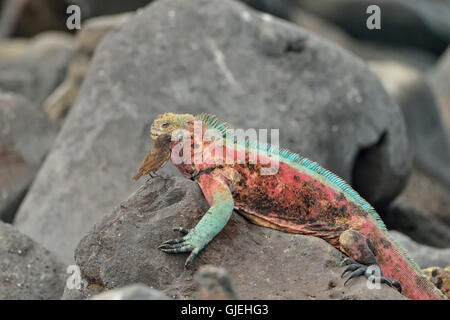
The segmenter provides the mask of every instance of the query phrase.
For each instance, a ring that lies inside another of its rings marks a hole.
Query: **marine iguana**
[[[347,280],[359,276],[373,277],[376,269],[380,271],[377,276],[379,281],[397,289],[410,299],[445,299],[444,295],[426,278],[420,269],[389,234],[383,222],[372,206],[342,179],[310,160],[286,149],[282,149],[248,140],[224,139],[232,128],[214,115],[204,114],[200,115],[165,113],[156,118],[151,127],[151,138],[159,143],[162,135],[171,135],[171,139],[165,142],[171,150],[171,160],[184,177],[197,181],[210,207],[195,227],[191,230],[181,227],[176,228],[183,236],[163,243],[159,248],[168,253],[191,252],[185,263],[186,268],[197,255],[226,225],[234,209],[255,224],[286,232],[320,237],[348,256],[343,262],[346,267],[343,274],[352,272]],[[153,157],[157,152],[152,148],[139,168],[138,177],[156,169]],[[203,132],[214,130],[218,135],[205,139]],[[262,174],[262,169],[277,167],[273,174]],[[200,139],[196,136],[196,127],[201,129]],[[201,161],[195,161],[200,156]],[[156,161],[162,166],[162,161]]]

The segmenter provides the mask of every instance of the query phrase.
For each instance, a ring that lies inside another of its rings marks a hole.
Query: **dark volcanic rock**
[[[386,0],[382,1],[364,0],[291,0],[305,9],[344,28],[347,32],[355,37],[368,40],[372,40],[406,46],[423,48],[437,55],[441,54],[446,48],[450,41],[450,3],[446,1],[408,0]],[[366,22],[369,16],[366,11],[370,5],[379,5],[381,13],[381,30],[371,30],[366,27]]]
[[[407,235],[415,241],[427,245],[442,248],[446,248],[450,247],[450,227],[437,218],[432,216],[403,200],[397,200],[390,205],[387,212],[384,216],[384,220],[388,228],[399,231]]]
[[[436,56],[429,52],[419,48],[398,46],[398,45],[381,42],[374,42],[359,40],[351,36],[340,27],[330,22],[325,20],[318,16],[296,7],[291,13],[290,20],[309,31],[333,42],[355,54],[367,61],[375,60],[388,61],[397,61],[417,68],[425,71],[432,67],[436,61]]]
[[[68,32],[66,21],[69,16],[66,12],[67,8],[71,5],[76,5],[80,7],[81,19],[83,21],[92,17],[101,16],[125,12],[133,10],[137,10],[151,2],[153,0],[108,0],[106,5],[104,0],[66,0],[62,1],[56,0],[40,0],[38,6],[34,0],[0,0],[0,11],[9,9],[10,14],[0,17],[0,38],[9,36],[18,37],[30,37],[47,30],[58,30]]]
[[[438,180],[433,178],[428,174],[417,168],[414,168],[407,185],[400,195],[397,197],[396,201],[400,200],[405,203],[407,203],[416,208],[427,217],[430,217],[429,221],[433,224],[437,217],[439,223],[443,222],[450,228],[450,189],[448,188]],[[448,230],[450,235],[450,229]]]
[[[404,249],[408,252],[410,256],[422,269],[434,266],[445,267],[450,264],[450,248],[441,249],[419,244],[407,236],[399,232],[395,231],[390,231],[391,234]]]
[[[401,107],[405,120],[411,148],[416,165],[420,167],[436,180],[441,181],[450,191],[450,142],[441,118],[440,108],[428,83],[418,70],[396,62],[370,62],[371,68],[379,77],[386,89]],[[448,208],[449,218],[450,221],[450,208]]]
[[[343,257],[341,253],[321,239],[307,236],[289,234],[251,224],[239,215],[234,213],[226,228],[198,255],[190,271],[183,268],[187,254],[168,254],[156,249],[162,242],[178,235],[171,230],[176,226],[194,227],[208,207],[197,183],[179,177],[165,180],[159,178],[148,181],[101,222],[92,229],[80,242],[75,253],[76,262],[80,267],[83,278],[92,286],[110,289],[134,283],[142,283],[163,292],[170,297],[180,299],[195,299],[200,297],[193,279],[193,272],[206,263],[225,268],[233,281],[237,297],[241,299],[400,299],[405,297],[385,285],[379,290],[367,290],[365,277],[350,281],[344,288],[340,274],[343,268],[338,265]]]
[[[32,236],[55,252],[66,262],[72,259],[72,251],[83,234],[121,199],[129,195],[136,186],[129,179],[134,174],[150,144],[148,136],[149,125],[157,114],[164,112],[198,113],[205,112],[215,114],[238,128],[280,128],[280,144],[314,160],[356,185],[359,191],[374,205],[384,204],[394,197],[402,187],[410,169],[405,128],[399,108],[394,104],[377,79],[361,60],[338,47],[295,26],[265,14],[261,15],[240,3],[220,0],[168,0],[155,2],[131,18],[117,31],[107,35],[97,49],[82,87],[53,149],[19,212],[16,223],[20,230]],[[352,170],[356,161],[358,170]]]
[[[27,190],[38,170],[56,135],[57,131],[56,127],[50,124],[44,114],[40,111],[26,99],[15,94],[0,92],[0,220],[11,222],[17,209]]]
[[[0,222],[0,300],[50,299],[59,299],[63,292],[66,277],[64,265],[56,259],[56,257],[47,250],[26,236],[22,234],[11,225]]]

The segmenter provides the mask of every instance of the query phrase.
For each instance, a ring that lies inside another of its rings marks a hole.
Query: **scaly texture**
[[[196,116],[167,113],[157,117],[150,128],[153,140],[162,135],[171,134],[172,162],[184,176],[197,181],[211,207],[196,226],[190,230],[181,227],[177,228],[184,236],[164,242],[159,248],[168,253],[191,252],[185,264],[190,264],[195,257],[226,225],[234,208],[253,223],[286,232],[317,236],[325,240],[348,256],[345,272],[353,271],[348,280],[359,275],[372,276],[371,269],[367,266],[379,267],[382,273],[377,276],[380,282],[398,288],[406,296],[413,299],[441,299],[445,297],[423,274],[419,268],[395,242],[389,235],[383,222],[370,204],[340,178],[311,161],[287,150],[245,139],[230,138],[230,126],[212,115],[203,114]],[[214,139],[206,132],[215,131]]]

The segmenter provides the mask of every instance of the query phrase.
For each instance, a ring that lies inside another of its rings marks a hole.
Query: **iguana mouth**
[[[159,135],[155,133],[154,134],[152,131],[150,135],[152,140],[156,140],[157,139]]]
[[[152,140],[156,140],[162,133],[156,128],[152,125],[150,129],[150,136]]]

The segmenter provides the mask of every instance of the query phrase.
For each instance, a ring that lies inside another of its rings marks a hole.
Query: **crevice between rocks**
[[[361,196],[374,206],[376,210],[383,211],[392,199],[377,199],[376,194],[378,193],[376,189],[378,188],[377,183],[378,179],[376,178],[382,170],[381,166],[383,166],[383,158],[381,154],[385,148],[385,146],[388,141],[388,132],[384,131],[375,143],[369,146],[361,148],[355,158],[351,176],[352,186]]]

